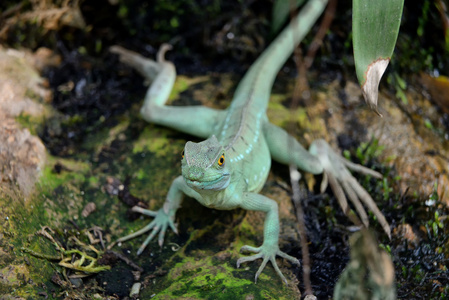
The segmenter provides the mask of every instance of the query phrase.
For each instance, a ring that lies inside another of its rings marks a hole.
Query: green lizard
[[[276,262],[276,255],[298,265],[298,259],[288,255],[280,250],[278,245],[279,229],[278,205],[275,201],[257,193],[263,187],[269,172],[272,159],[285,164],[292,162],[300,169],[313,174],[324,173],[324,181],[330,183],[344,212],[353,218],[355,216],[347,203],[345,192],[357,211],[364,225],[368,227],[368,218],[360,200],[372,211],[389,236],[390,230],[388,223],[370,196],[351,175],[347,168],[377,177],[382,175],[362,166],[351,163],[334,152],[324,140],[317,140],[306,150],[282,129],[270,123],[266,115],[266,110],[272,85],[277,73],[284,63],[324,9],[326,0],[312,0],[254,63],[239,84],[230,107],[224,111],[200,106],[190,107],[175,107],[165,106],[176,77],[175,65],[164,59],[165,52],[172,47],[166,44],[162,45],[157,56],[157,61],[148,59],[115,45],[110,51],[119,54],[121,61],[130,65],[140,72],[146,78],[152,80],[152,84],[148,90],[140,113],[145,120],[206,139],[199,143],[187,142],[182,155],[182,175],[174,180],[169,190],[163,207],[157,211],[146,210],[139,207],[132,207],[134,211],[153,217],[153,221],[139,231],[119,239],[119,243],[147,232],[151,232],[138,251],[139,255],[153,238],[159,233],[158,242],[162,246],[165,234],[168,227],[177,232],[174,222],[176,212],[180,205],[184,194],[195,199],[206,207],[224,210],[239,208],[265,212],[264,241],[260,247],[242,246],[241,251],[255,252],[254,255],[240,258],[237,262],[237,267],[246,262],[262,259],[262,263],[255,276],[255,282],[269,260],[285,284],[286,280]]]

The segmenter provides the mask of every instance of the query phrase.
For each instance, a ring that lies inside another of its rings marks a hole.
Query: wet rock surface
[[[23,194],[27,196],[31,193],[44,165],[46,154],[44,145],[38,137],[31,135],[28,129],[24,129],[18,128],[18,124],[12,119],[4,118],[0,125],[0,138],[3,142],[0,146],[0,162],[2,162],[2,169],[0,175],[0,181],[6,183],[17,184]]]
[[[15,118],[19,117],[26,118],[41,119],[49,113],[44,103],[51,101],[52,97],[51,91],[45,87],[45,79],[41,78],[34,65],[38,62],[41,66],[45,64],[45,55],[41,54],[40,58],[28,52],[11,49],[0,48],[0,164],[0,182],[4,185],[8,184],[12,187],[17,184],[21,192],[26,196],[30,195],[45,163],[46,157],[46,150],[41,140],[36,136],[31,134],[28,128],[24,128]]]
[[[380,112],[384,117],[379,117],[363,105],[363,100],[360,90],[354,87],[356,83],[348,82],[345,89],[346,97],[353,100],[349,102],[353,109],[346,109],[340,106],[341,100],[332,96],[333,92],[328,93],[328,109],[332,113],[329,122],[333,126],[328,130],[333,131],[334,136],[348,136],[362,142],[367,142],[374,138],[385,148],[380,155],[380,160],[385,162],[394,169],[401,178],[399,185],[400,190],[403,194],[410,187],[423,198],[429,197],[432,193],[436,183],[438,187],[438,194],[443,202],[449,205],[449,150],[448,129],[444,122],[446,117],[443,111],[433,104],[430,96],[412,88],[407,91],[408,104],[404,104],[386,91],[380,94],[379,101]],[[422,87],[418,87],[421,91],[425,91]],[[357,98],[359,102],[352,102]]]

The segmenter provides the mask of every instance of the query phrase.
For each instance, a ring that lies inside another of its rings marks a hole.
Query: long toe
[[[286,279],[285,277],[278,266],[275,258],[273,258],[270,260],[275,270],[278,275],[286,285],[288,284]]]
[[[257,283],[257,280],[260,275],[265,267],[268,261],[271,260],[270,257],[266,256],[263,259],[263,260],[258,270],[255,275],[255,283]],[[275,259],[274,260],[275,262]]]
[[[278,251],[277,255],[291,262],[292,263],[297,264],[298,266],[300,265],[300,261],[296,258],[285,253],[281,251]]]
[[[239,268],[242,263],[246,263],[247,262],[256,260],[263,257],[263,255],[262,253],[258,253],[258,254],[246,257],[242,257],[237,260],[237,268]]]
[[[261,247],[255,247],[247,245],[243,246],[242,246],[240,250],[241,254],[243,252],[248,252],[259,253],[261,249]]]

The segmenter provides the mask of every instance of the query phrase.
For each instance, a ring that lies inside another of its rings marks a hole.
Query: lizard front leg
[[[299,260],[281,251],[278,244],[279,236],[279,225],[278,206],[275,201],[259,194],[251,193],[244,193],[242,196],[242,203],[240,207],[247,210],[261,211],[266,213],[264,225],[264,240],[262,246],[258,247],[254,247],[246,245],[242,247],[240,251],[247,251],[257,253],[254,255],[238,259],[237,264],[237,268],[243,263],[261,258],[263,261],[255,276],[255,282],[269,261],[271,262],[277,273],[286,285],[287,281],[279,268],[276,261],[276,256],[283,257],[291,262],[300,265]]]
[[[159,234],[158,244],[162,247],[167,228],[170,227],[177,234],[177,229],[174,223],[175,215],[177,210],[180,206],[184,194],[197,199],[201,196],[194,190],[187,186],[182,176],[180,176],[175,179],[171,185],[164,204],[163,207],[156,211],[149,210],[136,206],[132,208],[133,211],[141,213],[148,216],[154,217],[153,221],[143,228],[134,233],[125,236],[118,239],[117,242],[122,242],[141,235],[151,230],[151,232],[139,249],[137,254],[140,255],[158,232]]]
[[[288,164],[292,162],[299,168],[307,172],[314,174],[318,174],[323,173],[324,177],[321,187],[323,193],[329,181],[329,183],[344,213],[356,224],[360,222],[348,205],[345,194],[347,195],[355,208],[364,225],[368,228],[369,222],[368,217],[363,207],[362,202],[372,211],[388,236],[390,237],[390,227],[384,216],[377,206],[372,198],[350,173],[349,169],[378,178],[382,178],[381,174],[363,166],[350,162],[337,153],[323,140],[315,140],[310,147],[308,152],[291,136],[281,128],[280,128],[268,122],[264,124],[264,134],[273,159],[284,164]]]

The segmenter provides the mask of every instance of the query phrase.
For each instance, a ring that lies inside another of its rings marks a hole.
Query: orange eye
[[[183,160],[184,157],[184,150],[183,150],[181,155]]]
[[[225,160],[224,154],[219,158],[218,163],[218,165],[221,166],[224,164]]]

